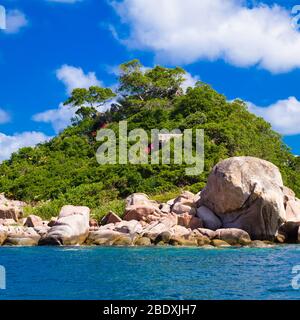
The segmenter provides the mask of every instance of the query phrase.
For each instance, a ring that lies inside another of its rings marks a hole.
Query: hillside
[[[134,192],[146,192],[158,200],[163,199],[166,192],[170,199],[172,193],[178,193],[178,189],[187,189],[197,193],[205,184],[209,172],[216,163],[228,157],[245,155],[258,157],[272,162],[280,168],[285,184],[294,190],[300,197],[300,161],[292,155],[288,148],[282,141],[281,136],[272,130],[270,124],[250,113],[243,101],[227,102],[226,97],[213,90],[209,85],[199,82],[194,88],[190,88],[185,92],[181,89],[185,72],[182,68],[169,69],[161,67],[146,70],[137,60],[121,65],[118,90],[115,94],[109,89],[93,87],[89,89],[75,89],[65,105],[78,109],[73,124],[50,141],[39,145],[34,148],[24,148],[12,155],[10,160],[4,161],[0,167],[0,191],[12,198],[26,201],[32,205],[28,210],[47,218],[57,215],[59,209],[63,204],[86,205],[93,209],[93,215],[100,217],[111,208],[120,214],[124,208],[121,199]],[[97,130],[102,127],[112,128],[117,134],[119,120],[128,120],[128,130],[142,128],[148,131],[154,128],[161,129],[173,129],[200,128],[205,130],[205,172],[198,176],[186,176],[185,165],[98,165],[95,154],[99,144],[95,138]],[[98,113],[96,106],[109,102],[116,94],[119,102],[112,104],[110,109],[104,113]]]

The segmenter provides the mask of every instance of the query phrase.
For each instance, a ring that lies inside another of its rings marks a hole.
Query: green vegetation
[[[269,160],[279,167],[283,175],[286,185],[290,187],[300,196],[300,159],[293,156],[278,134],[273,131],[268,123],[248,112],[245,103],[239,100],[228,102],[225,97],[214,90],[208,85],[200,82],[193,88],[189,88],[185,93],[181,86],[184,80],[185,72],[182,68],[169,69],[158,66],[152,69],[146,69],[136,60],[121,65],[118,92],[114,93],[111,89],[94,87],[87,89],[75,89],[66,104],[77,108],[74,123],[49,142],[41,144],[34,148],[24,148],[12,155],[10,160],[4,161],[0,167],[0,190],[10,197],[26,201],[32,205],[25,210],[41,215],[44,219],[57,215],[62,204],[86,205],[92,208],[93,215],[99,218],[110,210],[122,213],[124,204],[121,199],[134,192],[145,192],[162,201],[172,197],[182,189],[187,189],[197,193],[205,184],[208,174],[214,165],[221,160],[232,156],[249,155]],[[105,127],[109,127],[117,133],[119,120],[128,120],[128,130],[141,127],[149,132],[152,128],[163,129],[170,129],[200,128],[205,130],[205,170],[200,176],[185,176],[185,165],[98,165],[95,154],[100,143],[95,140],[97,129]],[[117,93],[118,103],[110,103],[110,109],[103,113],[97,112],[96,107],[110,101]]]

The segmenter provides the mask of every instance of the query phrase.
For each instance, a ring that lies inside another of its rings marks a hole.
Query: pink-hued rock
[[[153,242],[155,240],[158,235],[164,232],[168,232],[170,228],[163,223],[153,221],[155,222],[150,223],[143,231],[143,236],[150,238]]]
[[[94,229],[99,227],[98,222],[96,219],[90,219],[89,222],[89,226],[90,228],[94,228]]]
[[[179,203],[186,204],[192,206],[194,204],[194,200],[195,196],[192,192],[188,191],[183,191],[178,197],[174,199],[174,203],[181,202]]]
[[[163,215],[160,219],[159,222],[160,222],[164,224],[169,228],[173,227],[173,226],[178,224],[178,215],[174,213],[168,213],[167,215]]]
[[[198,218],[193,216],[188,213],[185,213],[178,215],[178,225],[179,225],[183,226],[187,228],[191,228],[192,230],[198,228],[203,227],[201,219]]]
[[[300,221],[300,200],[296,198],[287,201],[286,206],[286,220],[289,221],[293,221],[295,222]]]
[[[173,203],[171,206],[171,211],[177,214],[189,213],[191,215],[195,215],[196,211],[195,207],[194,200],[195,195],[192,193],[188,191],[183,191],[178,197],[174,199]]]
[[[7,237],[4,243],[4,245],[23,246],[33,246],[37,245],[39,240],[40,240],[40,235],[31,227],[17,227],[9,226],[11,227],[6,227],[7,233]]]
[[[191,233],[191,229],[186,229],[188,228],[178,225],[173,226],[170,230],[171,234],[177,237],[186,237],[190,235]]]
[[[165,203],[162,203],[159,207],[160,211],[163,213],[167,214],[171,212],[171,206]]]
[[[15,225],[19,223],[20,222],[17,222],[13,219],[0,219],[0,225],[7,226]]]
[[[219,229],[215,231],[216,235],[215,238],[218,239],[225,241],[230,244],[233,245],[239,244],[244,245],[248,245],[251,241],[251,239],[249,235],[246,231],[239,229],[233,228],[230,228],[226,229]]]
[[[128,220],[126,221],[135,220],[140,221],[140,220],[149,222],[157,220],[161,217],[161,213],[162,214],[158,208],[150,204],[146,205],[133,205],[127,206],[125,210],[125,214],[123,218],[123,220]]]
[[[204,228],[198,228],[197,230],[203,235],[208,237],[211,240],[215,238],[216,236],[216,232],[212,230]]]
[[[2,245],[5,241],[7,237],[8,233],[6,228],[0,225],[0,245]]]
[[[126,198],[125,203],[126,201],[126,207],[129,206],[145,206],[152,205],[158,208],[159,206],[160,205],[156,202],[149,199],[149,198],[146,194],[142,193],[134,193]]]
[[[145,221],[148,223],[159,220],[162,214],[159,208],[160,205],[156,202],[149,199],[148,195],[141,193],[135,193],[126,198],[126,205],[123,220],[131,221],[129,220]]]
[[[43,221],[39,216],[33,215],[29,215],[26,220],[24,224],[24,226],[31,227],[35,228],[33,227],[43,226]]]
[[[122,221],[122,220],[118,215],[111,211],[108,214],[101,219],[101,225],[104,225],[112,223],[117,223]]]
[[[0,194],[0,219],[12,219],[16,221],[17,221],[22,218],[23,214],[23,208],[25,207],[26,203],[20,201],[12,200],[7,199],[4,195],[5,194]]]
[[[93,231],[89,232],[88,238],[86,239],[86,243],[92,245],[111,245],[118,239],[123,235],[121,234],[123,233],[112,230],[106,229],[102,229],[100,226],[100,229],[96,231]]]
[[[187,204],[184,204],[180,202],[176,202],[172,207],[171,209],[173,213],[180,214],[187,213],[191,215],[195,215],[196,211],[195,207],[191,206]]]
[[[225,160],[216,165],[209,176],[207,186],[202,190],[200,204],[206,206],[220,218],[223,228],[237,228],[247,231],[253,240],[273,240],[277,230],[286,217],[284,205],[284,195],[282,190],[283,186],[282,178],[278,168],[270,162],[252,157],[234,157]]]
[[[76,245],[84,243],[89,233],[89,219],[90,209],[87,207],[67,205],[62,207],[58,219],[54,225],[49,231],[45,237],[41,239],[40,244],[43,245]]]
[[[281,188],[284,195],[286,201],[293,200],[296,196],[294,191],[289,188],[285,186],[284,186]]]
[[[123,221],[119,222],[114,225],[114,230],[118,232],[125,233],[127,233],[131,235],[138,234],[142,233],[143,229],[143,228],[139,221],[133,220],[129,220],[131,221]]]
[[[222,223],[221,221],[211,210],[204,206],[199,206],[201,207],[197,208],[196,217],[197,217],[202,220],[203,227],[212,230],[216,230],[222,227]]]

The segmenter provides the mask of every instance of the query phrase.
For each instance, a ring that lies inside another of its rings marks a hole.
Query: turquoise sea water
[[[296,265],[300,265],[300,246],[291,245],[265,249],[246,248],[214,249],[188,248],[132,248],[110,247],[32,247],[28,248],[14,247],[0,247],[0,264],[6,268],[6,290],[0,290],[0,299],[300,299],[300,290],[293,289],[291,283],[293,277],[292,268]]]

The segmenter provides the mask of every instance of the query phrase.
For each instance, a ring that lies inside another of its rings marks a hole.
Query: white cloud
[[[6,28],[4,31],[5,33],[12,34],[18,33],[22,28],[28,25],[28,21],[24,13],[19,10],[15,9],[16,10],[11,10],[7,12],[6,17]]]
[[[96,74],[93,72],[86,73],[80,68],[68,65],[64,65],[56,71],[56,75],[59,80],[63,82],[66,87],[67,95],[71,93],[73,89],[78,88],[87,88],[91,86],[102,86],[101,81],[97,79]],[[32,120],[39,122],[50,123],[57,134],[59,132],[71,124],[71,120],[75,115],[76,109],[69,106],[64,106],[63,103],[60,103],[57,109],[50,109],[40,113],[34,115]]]
[[[223,59],[236,66],[245,67],[256,65],[275,73],[288,71],[300,67],[300,33],[292,25],[290,11],[276,5],[270,6],[260,3],[250,9],[244,6],[245,1],[241,0],[184,0],[124,0],[120,2],[114,1],[113,6],[121,18],[122,22],[129,25],[130,33],[127,39],[122,41],[128,46],[139,49],[147,49],[155,52],[158,59],[165,62],[186,64],[195,62],[202,59],[211,60]]]
[[[200,79],[197,75],[195,76],[194,76],[187,72],[184,76],[185,77],[185,81],[183,82],[181,87],[182,87],[185,92],[186,92],[186,90],[190,87],[194,87],[196,84]]]
[[[6,123],[10,121],[10,115],[4,110],[0,108],[0,124],[2,124]]]
[[[50,109],[40,113],[34,115],[33,118],[34,121],[39,122],[50,123],[55,131],[57,133],[58,133],[65,128],[71,124],[71,118],[75,116],[75,109],[68,106],[64,106],[62,102],[57,109]]]
[[[11,154],[19,149],[23,147],[26,147],[33,146],[39,143],[49,140],[51,137],[46,136],[44,133],[38,132],[33,132],[35,131],[31,132],[16,133],[12,136],[4,134],[5,133],[0,133],[0,161],[2,161],[10,158]]]
[[[262,117],[272,125],[273,129],[280,133],[284,135],[293,135],[300,134],[300,102],[294,97],[290,97],[284,100],[280,100],[273,104],[267,107],[261,107],[257,106],[250,102],[246,102],[250,111],[257,115]]]
[[[59,80],[63,82],[66,87],[67,93],[70,94],[74,88],[87,88],[91,86],[101,86],[101,83],[97,78],[94,72],[90,72],[86,74],[84,72],[81,68],[79,68],[72,66],[66,65],[64,65],[56,71],[56,75]]]

